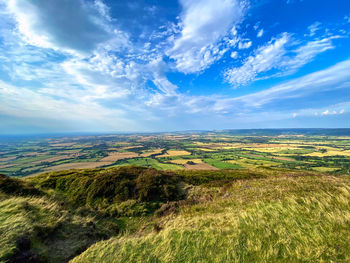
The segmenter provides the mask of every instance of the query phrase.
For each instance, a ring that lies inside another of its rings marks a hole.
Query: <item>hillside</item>
[[[46,173],[38,176],[19,179],[0,176],[0,262],[180,262],[350,262],[350,181],[348,176],[334,175],[281,169],[263,168],[248,170],[233,170],[191,171],[187,170],[167,171],[132,166],[116,168],[79,170]]]

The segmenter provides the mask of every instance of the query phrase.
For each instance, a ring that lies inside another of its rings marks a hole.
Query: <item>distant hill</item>
[[[311,135],[316,136],[314,135],[327,136],[350,136],[350,128],[336,128],[332,129],[324,128],[290,128],[292,129],[285,128],[287,129],[229,129],[221,131],[218,131],[218,133],[224,133],[232,135],[242,135],[267,136],[290,135]]]

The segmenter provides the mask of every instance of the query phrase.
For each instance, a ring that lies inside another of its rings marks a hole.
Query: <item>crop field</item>
[[[335,132],[316,134],[309,132],[291,132],[287,130],[270,132],[262,130],[259,134],[246,132],[242,134],[228,131],[216,132],[170,133],[84,136],[40,137],[0,139],[0,173],[12,176],[25,176],[50,171],[57,171],[67,169],[78,169],[102,167],[110,167],[130,165],[137,165],[156,168],[161,170],[202,169],[249,169],[257,167],[284,168],[313,171],[335,174],[350,174],[350,137],[345,134],[334,136]]]

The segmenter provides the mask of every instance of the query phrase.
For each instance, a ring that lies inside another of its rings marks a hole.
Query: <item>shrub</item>
[[[37,189],[31,184],[18,179],[13,178],[0,174],[0,191],[1,191],[7,194],[22,195],[39,195],[42,193]]]
[[[112,204],[124,202],[128,200],[135,200],[139,202],[164,202],[178,200],[184,197],[180,182],[181,177],[175,174],[150,168],[130,166],[127,167],[113,168],[91,172],[94,170],[88,170],[88,174],[83,171],[78,171],[75,173],[71,171],[64,173],[51,173],[38,176],[33,181],[37,182],[41,187],[54,189],[65,195],[77,206],[89,206],[98,209],[105,209]]]

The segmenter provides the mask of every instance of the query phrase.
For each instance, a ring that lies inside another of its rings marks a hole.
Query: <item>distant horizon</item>
[[[68,136],[66,137],[83,136],[94,136],[125,135],[160,134],[165,134],[184,133],[182,134],[191,133],[195,133],[218,132],[225,132],[234,131],[238,132],[243,131],[287,131],[285,132],[292,131],[324,131],[345,130],[349,132],[348,134],[350,137],[350,128],[321,128],[318,127],[314,128],[234,128],[206,130],[205,129],[201,130],[189,130],[167,131],[151,131],[119,132],[71,132],[53,133],[55,132],[47,133],[26,133],[4,134],[0,134],[0,138],[23,137],[40,137],[38,138],[47,137],[63,137]]]

